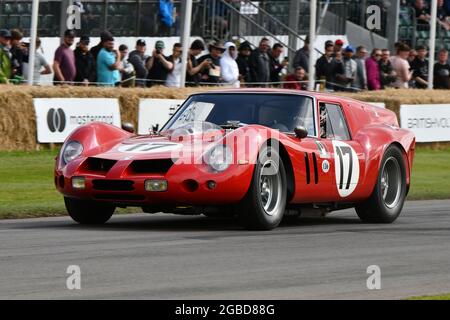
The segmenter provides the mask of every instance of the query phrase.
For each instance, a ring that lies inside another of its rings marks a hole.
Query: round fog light
[[[215,181],[209,180],[207,183],[207,185],[208,189],[212,190],[216,188],[217,184]]]

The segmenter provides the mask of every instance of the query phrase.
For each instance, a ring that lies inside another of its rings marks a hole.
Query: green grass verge
[[[53,169],[54,161],[57,151],[24,152],[0,152],[0,218],[16,218],[58,215],[66,214],[62,197],[55,189],[53,182]],[[450,199],[450,190],[447,185],[450,180],[450,149],[440,150],[433,150],[426,148],[418,148],[414,162],[411,191],[408,198],[412,200],[421,199]],[[130,210],[121,210],[118,212],[129,212]]]
[[[443,295],[439,295],[421,296],[408,298],[407,300],[450,300],[450,294],[441,294]]]

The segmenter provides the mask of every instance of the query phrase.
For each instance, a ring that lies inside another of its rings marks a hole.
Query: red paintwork
[[[101,123],[92,123],[76,129],[66,141],[76,140],[82,143],[84,147],[83,155],[64,166],[57,157],[55,172],[55,185],[64,196],[89,199],[98,194],[130,194],[143,196],[144,200],[107,200],[126,205],[147,206],[154,204],[164,204],[173,206],[192,205],[217,205],[237,203],[246,195],[251,182],[255,161],[259,149],[267,140],[267,133],[279,142],[288,155],[293,169],[294,192],[289,198],[290,203],[318,203],[341,202],[352,203],[364,200],[372,193],[378,174],[381,159],[387,147],[395,143],[402,149],[407,167],[407,182],[409,186],[415,143],[415,138],[412,132],[398,127],[398,122],[394,113],[356,100],[320,93],[272,89],[235,89],[218,91],[231,94],[248,93],[256,93],[299,94],[314,97],[316,101],[316,113],[320,102],[335,103],[341,105],[352,137],[352,141],[346,141],[355,151],[358,157],[360,170],[357,187],[349,196],[341,197],[338,192],[335,180],[335,166],[333,146],[331,140],[309,137],[301,140],[292,135],[287,135],[259,125],[249,125],[226,134],[225,143],[234,150],[234,158],[240,160],[250,160],[250,164],[233,164],[222,173],[213,173],[206,164],[189,164],[173,165],[166,174],[145,175],[133,173],[128,167],[133,160],[142,159],[161,159],[170,158],[170,152],[146,154],[133,154],[131,159],[125,158],[130,155],[118,151],[117,147],[122,143],[149,141],[155,142],[168,141],[168,138],[157,136],[135,136],[118,128]],[[118,180],[125,179],[134,181],[135,191],[97,191],[92,189],[93,178]],[[118,160],[108,173],[83,171],[83,164],[88,157]],[[150,178],[162,178],[168,181],[168,190],[164,192],[145,192],[143,181]],[[322,163],[326,160],[319,156],[317,141],[321,142],[326,148],[329,154],[330,169],[326,174],[322,169]],[[85,176],[87,183],[86,190],[72,190],[70,180],[74,176]],[[235,137],[239,137],[243,133],[248,135],[246,147],[237,154]],[[183,181],[193,179],[200,185],[196,191],[188,191]],[[312,154],[316,155],[318,174],[318,184],[314,183]],[[311,183],[307,184],[306,177],[305,152],[309,153],[309,163]],[[209,137],[203,140],[199,136],[191,139],[206,147],[211,144]],[[209,190],[206,185],[208,180],[213,180],[218,184],[214,190]],[[195,153],[192,158],[201,159],[201,153]],[[190,142],[183,141],[184,149]],[[184,160],[182,155],[178,161]],[[64,180],[63,187],[60,180]]]

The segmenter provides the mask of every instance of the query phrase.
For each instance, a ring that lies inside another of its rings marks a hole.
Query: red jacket
[[[299,82],[295,75],[293,74],[289,74],[285,79],[286,83],[283,84],[283,88],[287,89],[302,90],[306,90],[307,86],[307,83],[305,82]]]

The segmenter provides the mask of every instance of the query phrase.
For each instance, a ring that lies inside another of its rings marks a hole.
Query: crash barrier
[[[191,93],[212,90],[216,88],[198,88],[172,89],[164,87],[140,88],[106,88],[67,86],[47,87],[9,86],[3,84],[0,88],[0,151],[12,151],[16,150],[29,151],[48,147],[47,143],[38,142],[44,141],[42,137],[38,137],[37,122],[47,122],[48,130],[56,132],[61,129],[62,118],[59,104],[47,105],[47,113],[43,112],[38,118],[43,119],[37,121],[35,107],[33,99],[50,98],[88,98],[89,113],[82,112],[78,119],[79,123],[89,120],[87,116],[97,116],[106,121],[111,121],[110,114],[116,112],[118,103],[121,122],[132,122],[139,133],[146,133],[156,126],[160,127],[181,102]],[[408,127],[408,121],[411,128],[420,138],[422,133],[414,131],[418,129],[430,131],[448,124],[449,118],[447,111],[450,107],[450,91],[400,90],[388,90],[377,92],[364,92],[356,94],[348,93],[339,93],[359,100],[377,103],[384,103],[387,108],[394,111],[400,117],[400,106],[415,105],[419,104],[432,105],[441,104],[431,111],[428,115],[419,113],[414,116],[418,119],[415,123],[409,120],[403,125]],[[449,141],[448,133],[441,130],[430,141]],[[439,120],[429,120],[430,116],[439,115]],[[98,98],[111,99],[100,103]],[[404,119],[411,119],[410,115],[403,115]],[[145,100],[148,99],[164,99],[164,103],[160,100]],[[166,101],[166,99],[175,99],[175,101]],[[419,111],[431,106],[424,106]]]

